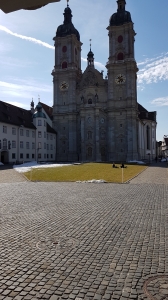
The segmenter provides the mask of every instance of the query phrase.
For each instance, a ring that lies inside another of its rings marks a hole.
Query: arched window
[[[118,53],[117,58],[117,60],[124,60],[124,56],[123,53],[119,52],[121,53]]]
[[[66,61],[62,63],[62,69],[66,69],[67,67],[67,62]]]
[[[67,52],[67,47],[65,46],[62,47],[62,52],[65,52],[63,53]]]
[[[101,155],[104,156],[105,156],[105,148],[103,146],[101,149]]]
[[[92,148],[90,146],[88,149],[88,157],[92,157]]]
[[[122,43],[123,39],[123,36],[121,35],[119,36],[118,37],[118,43]]]
[[[88,131],[88,139],[92,139],[92,132],[90,131]]]
[[[90,99],[92,98],[88,99],[88,104],[92,104],[92,99]]]

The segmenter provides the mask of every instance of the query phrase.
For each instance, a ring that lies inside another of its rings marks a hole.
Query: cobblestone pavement
[[[154,164],[153,162],[153,164],[146,169],[146,170],[136,177],[129,182],[134,184],[136,183],[140,184],[146,183],[163,184],[168,184],[168,172],[167,163],[160,163]]]
[[[26,178],[22,175],[17,172],[12,168],[8,168],[11,166],[4,167],[0,166],[0,183],[6,183],[17,182],[21,182],[26,181]]]
[[[143,299],[168,300],[168,185],[164,184],[95,184],[63,183],[32,183],[27,181],[14,183],[0,183],[0,299],[13,299],[20,300],[24,299],[75,300],[112,300]]]

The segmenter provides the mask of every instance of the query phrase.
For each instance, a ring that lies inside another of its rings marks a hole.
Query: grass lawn
[[[30,180],[34,181],[55,182],[68,182],[83,181],[95,179],[98,180],[102,179],[108,182],[118,183],[122,183],[122,170],[119,165],[115,165],[119,168],[112,168],[112,164],[106,163],[86,163],[79,165],[74,165],[52,168],[45,168],[33,169],[30,171],[23,174]],[[123,168],[123,182],[125,182],[132,178],[147,168],[143,165],[127,165],[127,168]]]

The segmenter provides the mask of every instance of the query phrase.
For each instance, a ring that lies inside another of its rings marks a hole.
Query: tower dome
[[[80,41],[80,35],[76,28],[74,26],[72,22],[72,12],[69,6],[68,4],[64,11],[64,21],[62,25],[58,26],[56,33],[56,37],[63,37],[73,34],[77,35],[76,36],[78,41]]]
[[[117,12],[112,15],[110,19],[110,26],[119,26],[125,24],[123,23],[128,23],[132,22],[131,16],[130,12],[126,11],[125,9],[126,1],[124,0],[118,0],[117,3],[118,3],[118,7]]]

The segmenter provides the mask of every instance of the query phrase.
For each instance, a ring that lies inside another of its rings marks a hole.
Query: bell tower
[[[54,91],[53,102],[53,121],[54,127],[57,132],[57,161],[73,161],[77,160],[77,139],[76,135],[77,117],[76,88],[77,82],[81,76],[81,48],[82,44],[80,41],[80,37],[79,33],[72,23],[72,12],[68,4],[64,11],[64,20],[62,25],[57,28],[56,35],[53,39],[55,42],[55,64],[54,68],[52,72],[53,80],[53,87]]]
[[[135,33],[131,15],[125,8],[126,4],[126,0],[118,0],[117,2],[118,8],[116,13],[111,16],[108,28],[107,27],[109,38],[109,60],[106,66],[108,73],[108,138],[109,160],[114,161],[126,161],[136,159],[138,159],[138,126],[137,119],[138,115],[137,102],[137,72],[138,70],[134,54],[134,41]]]

